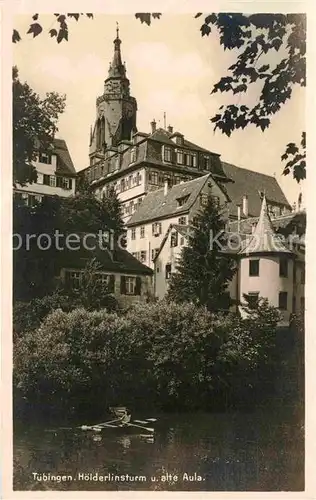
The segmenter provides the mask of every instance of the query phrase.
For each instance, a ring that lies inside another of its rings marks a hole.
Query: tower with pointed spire
[[[102,95],[97,98],[96,103],[96,118],[90,139],[90,146],[89,155],[91,164],[105,157],[106,150],[115,149],[121,141],[127,141],[131,140],[132,134],[137,131],[136,125],[137,105],[136,99],[130,95],[130,83],[126,75],[126,70],[125,63],[122,62],[121,47],[121,40],[119,36],[119,27],[117,23],[116,33],[116,37],[114,41],[114,52],[112,61],[109,66],[108,75],[104,83],[104,90]]]
[[[263,195],[260,215],[256,226],[252,234],[245,240],[239,253],[240,261],[239,272],[239,298],[241,302],[245,302],[244,296],[247,296],[250,303],[260,297],[268,299],[269,303],[278,308],[282,314],[284,323],[288,324],[291,314],[295,309],[295,296],[293,284],[295,280],[295,252],[290,248],[285,240],[276,233],[270,218],[265,195]]]

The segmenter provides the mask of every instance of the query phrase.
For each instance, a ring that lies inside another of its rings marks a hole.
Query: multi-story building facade
[[[137,101],[130,93],[130,85],[121,54],[121,43],[118,32],[114,44],[114,55],[104,86],[103,94],[96,99],[96,119],[90,135],[90,165],[79,173],[79,177],[87,180],[99,199],[114,188],[121,202],[123,219],[127,230],[127,249],[140,261],[153,269],[154,263],[165,270],[159,277],[155,271],[155,290],[158,297],[164,296],[167,286],[165,276],[173,272],[173,264],[169,262],[159,263],[155,258],[159,251],[161,256],[171,241],[179,240],[179,245],[172,247],[174,264],[180,247],[186,244],[187,229],[197,210],[201,209],[206,198],[210,193],[221,207],[225,207],[227,225],[236,223],[236,230],[240,233],[243,221],[250,227],[249,235],[257,226],[259,217],[262,212],[262,199],[265,198],[265,211],[274,221],[278,218],[284,220],[291,216],[292,208],[274,177],[230,164],[222,160],[220,154],[204,148],[190,141],[172,127],[158,128],[155,120],[151,121],[149,133],[137,131]],[[230,293],[234,296],[235,280],[230,284]],[[239,255],[240,262],[244,259]]]
[[[97,197],[101,197],[109,192],[110,188],[114,188],[122,204],[123,219],[127,223],[143,201],[145,196],[152,191],[163,188],[167,180],[169,188],[181,182],[186,182],[211,173],[216,183],[226,190],[231,201],[230,218],[237,218],[237,204],[242,208],[241,217],[258,216],[260,209],[258,202],[258,190],[265,191],[269,204],[279,214],[291,209],[275,178],[230,165],[222,161],[219,154],[204,148],[186,139],[184,135],[170,126],[166,129],[158,128],[154,119],[150,125],[151,129],[148,133],[137,131],[137,100],[130,95],[130,83],[126,74],[126,67],[122,63],[121,42],[118,32],[114,44],[114,55],[104,86],[103,94],[96,99],[96,119],[90,135],[90,165],[79,173],[79,177],[86,179],[93,188]]]
[[[50,149],[43,151],[38,150],[37,158],[34,163],[37,173],[37,181],[33,183],[22,186],[17,184],[14,190],[14,195],[25,200],[27,204],[31,205],[37,202],[41,202],[44,196],[56,196],[67,197],[75,194],[76,184],[76,173],[66,142],[61,139],[54,139]]]
[[[227,194],[221,189],[220,185],[216,183],[210,173],[190,181],[169,187],[166,181],[164,188],[153,191],[148,194],[139,208],[129,220],[127,224],[127,248],[134,256],[147,265],[153,268],[153,260],[166,234],[170,224],[188,225],[192,222],[197,213],[202,209],[208,198],[210,193],[218,205],[225,206],[229,201]]]
[[[242,229],[240,223],[228,224],[227,229],[231,234],[232,248],[223,249],[235,257],[237,270],[227,289],[236,307],[243,313],[240,304],[245,303],[245,295],[248,299],[249,303],[254,302],[260,297],[267,298],[270,304],[278,308],[282,314],[282,324],[288,324],[292,313],[304,311],[305,303],[304,285],[305,281],[305,247],[303,233],[299,229],[305,226],[305,213],[292,213],[291,216],[282,216],[274,219],[270,217],[265,197],[262,201],[259,219],[245,219]],[[193,228],[189,225],[170,224],[154,259],[154,279],[155,295],[160,299],[164,298],[168,290],[170,279],[176,270],[183,248],[189,244],[189,238],[193,233]]]

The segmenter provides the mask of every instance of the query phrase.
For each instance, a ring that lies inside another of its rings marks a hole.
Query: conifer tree
[[[124,232],[124,225],[122,219],[122,210],[121,205],[116,192],[112,186],[109,191],[108,195],[103,197],[101,201],[101,205],[104,212],[108,214],[109,219],[112,220],[113,228],[118,236]]]
[[[184,247],[175,272],[171,277],[167,297],[170,300],[177,302],[191,302],[206,307],[210,312],[228,308],[230,302],[227,292],[227,287],[235,272],[235,262],[231,255],[223,250],[225,246],[225,224],[221,212],[214,203],[213,198],[209,196],[205,208],[196,217],[190,233],[188,246]],[[216,238],[216,242],[212,243],[211,238]]]

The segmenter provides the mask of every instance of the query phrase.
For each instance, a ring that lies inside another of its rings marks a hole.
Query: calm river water
[[[204,414],[134,415],[138,419],[153,417],[158,419],[153,439],[136,434],[130,435],[109,430],[98,434],[77,429],[63,429],[59,427],[25,426],[16,426],[14,438],[14,489],[19,490],[133,490],[260,491],[298,491],[304,489],[304,434],[302,419],[297,417],[291,407],[276,411],[258,410],[251,413]],[[67,476],[62,481],[48,480],[55,476]]]

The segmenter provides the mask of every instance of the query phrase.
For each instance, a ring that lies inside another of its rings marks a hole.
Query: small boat
[[[90,426],[86,425],[82,425],[80,430],[91,430],[95,432],[100,432],[106,429],[118,430],[122,430],[125,432],[139,432],[138,429],[145,430],[148,432],[148,435],[152,435],[154,432],[154,428],[147,426],[157,420],[153,418],[143,420],[139,420],[131,421],[131,414],[126,407],[110,407],[109,410],[116,418],[102,423],[96,424]]]

